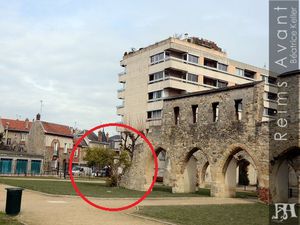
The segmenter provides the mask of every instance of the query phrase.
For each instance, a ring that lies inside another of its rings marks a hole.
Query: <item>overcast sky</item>
[[[40,99],[44,102],[42,120],[74,126],[75,122],[79,128],[90,128],[103,122],[115,122],[120,120],[116,114],[116,105],[121,104],[117,97],[117,89],[122,86],[118,83],[118,73],[122,71],[119,62],[124,52],[128,51],[131,47],[140,48],[174,35],[187,33],[191,36],[198,36],[214,41],[227,52],[230,58],[261,67],[268,62],[268,2],[263,0],[210,1],[192,0],[188,1],[170,0],[123,0],[115,1],[89,0],[85,1],[79,0],[23,0],[15,1],[0,1],[0,91],[1,97],[0,116],[4,118],[26,118],[33,119],[40,110]]]

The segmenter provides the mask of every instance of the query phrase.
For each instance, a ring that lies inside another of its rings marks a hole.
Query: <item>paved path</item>
[[[1,179],[14,180],[25,180],[42,181],[54,181],[67,182],[71,182],[69,178],[65,179],[61,178],[33,178],[15,177],[0,177]],[[103,184],[107,182],[104,180],[98,179],[81,179],[75,178],[74,180],[79,183],[101,183]]]
[[[74,196],[58,196],[50,195],[28,190],[23,191],[22,208],[21,213],[18,217],[19,220],[29,225],[64,225],[68,224],[75,225],[161,225],[162,223],[148,220],[141,218],[134,217],[127,214],[135,211],[135,209],[131,209],[124,212],[108,212],[96,209],[84,202],[81,198]],[[171,198],[149,199],[144,201],[139,205],[190,205],[213,204],[247,204],[255,202],[253,201],[238,199],[202,197],[194,197],[190,198],[185,197],[181,198]],[[134,202],[134,199],[112,199],[88,198],[95,203],[109,207],[119,207]],[[0,184],[0,211],[5,209],[5,205],[6,193],[5,188],[7,185]]]

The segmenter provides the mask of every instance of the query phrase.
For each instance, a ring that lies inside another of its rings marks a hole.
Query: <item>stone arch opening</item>
[[[235,147],[231,152],[227,158],[224,164],[222,171],[223,180],[224,188],[224,197],[236,197],[237,186],[242,185],[245,190],[245,186],[248,186],[250,183],[250,175],[252,176],[252,181],[255,185],[254,190],[256,189],[257,183],[257,168],[255,163],[252,157],[245,149],[240,147]],[[249,174],[249,167],[251,164],[251,170],[254,174]]]
[[[199,148],[195,147],[187,153],[183,161],[182,169],[181,170],[183,177],[183,192],[187,193],[189,192],[193,192],[197,191],[199,187],[205,187],[205,175],[209,167],[209,163],[207,155]]]
[[[156,182],[159,182],[165,184],[170,182],[169,179],[170,179],[167,175],[171,173],[168,171],[170,167],[170,161],[168,157],[167,152],[164,148],[160,147],[159,147],[155,149],[155,152],[158,159],[158,174]],[[154,163],[154,159],[152,155],[152,153],[146,163],[145,161],[146,167],[145,166],[146,170],[146,183],[150,185],[153,179],[155,168]]]
[[[284,151],[277,157],[275,157],[272,163],[272,171],[271,190],[272,198],[273,202],[290,203],[299,203],[300,177],[300,147],[293,147]]]
[[[210,165],[208,161],[206,161],[204,165],[201,168],[200,166],[199,177],[199,185],[198,183],[199,188],[210,188],[211,186],[211,174]]]

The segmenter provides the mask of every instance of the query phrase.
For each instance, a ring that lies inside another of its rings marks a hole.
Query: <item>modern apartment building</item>
[[[276,109],[276,79],[269,77],[267,70],[230,59],[224,51],[213,42],[194,37],[182,39],[176,38],[169,38],[149,46],[129,53],[125,52],[123,58],[120,63],[124,70],[119,75],[119,81],[123,86],[118,92],[118,98],[122,100],[122,104],[117,107],[117,114],[122,117],[122,122],[129,124],[138,128],[142,126],[146,129],[154,125],[161,125],[161,120],[164,98],[191,92],[219,88],[241,84],[258,80],[265,80],[265,91],[264,116],[266,120],[273,115]]]

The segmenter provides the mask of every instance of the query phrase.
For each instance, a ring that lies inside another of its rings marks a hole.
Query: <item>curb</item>
[[[140,215],[133,213],[124,213],[124,214],[135,217],[142,219],[151,221],[156,222],[167,225],[179,225],[174,223],[164,221],[157,219],[145,216]]]

